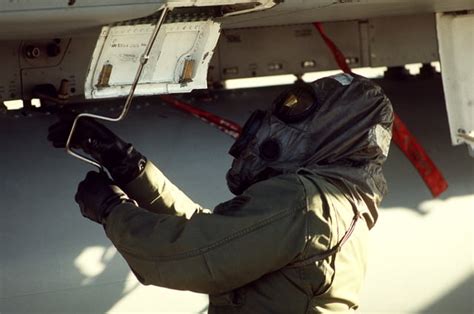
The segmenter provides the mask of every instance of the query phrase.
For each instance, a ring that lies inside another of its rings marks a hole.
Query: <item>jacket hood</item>
[[[377,218],[377,208],[387,190],[387,185],[382,172],[382,166],[387,157],[390,144],[393,119],[393,109],[390,101],[379,86],[368,79],[352,74],[342,74],[318,80],[310,84],[315,93],[317,105],[314,112],[301,122],[295,123],[285,123],[272,114],[274,107],[266,112],[262,125],[256,135],[239,157],[235,159],[227,176],[229,188],[237,194],[250,185],[279,173],[295,172],[302,168],[325,178],[350,194],[355,201],[367,208],[369,226],[373,225]],[[261,146],[270,139],[277,144],[279,151],[278,157],[271,161],[262,157]]]

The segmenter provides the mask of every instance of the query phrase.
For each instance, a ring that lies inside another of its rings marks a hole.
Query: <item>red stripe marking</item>
[[[234,138],[238,137],[241,131],[241,127],[236,123],[230,120],[226,119],[214,114],[193,106],[175,98],[171,96],[167,95],[161,95],[160,98],[168,104],[174,107],[183,111],[191,114],[197,117],[210,124],[215,126],[225,133],[229,135]]]

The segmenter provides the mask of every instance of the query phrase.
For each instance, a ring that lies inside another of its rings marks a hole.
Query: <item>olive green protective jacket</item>
[[[212,212],[201,208],[169,181],[152,163],[148,162],[143,173],[124,188],[125,192],[138,203],[140,207],[130,203],[118,205],[107,218],[105,226],[107,235],[127,262],[141,283],[181,290],[188,290],[210,294],[209,313],[302,313],[345,312],[357,308],[359,292],[366,268],[366,242],[368,227],[362,218],[356,225],[353,234],[338,253],[324,258],[324,254],[341,240],[353,221],[356,206],[356,202],[339,187],[336,181],[330,182],[308,170],[302,169],[292,174],[283,174],[252,185],[243,194],[217,206]],[[357,204],[357,208],[363,213],[368,209]]]

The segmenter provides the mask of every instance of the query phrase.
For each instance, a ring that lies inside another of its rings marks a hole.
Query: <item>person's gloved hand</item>
[[[73,136],[71,143],[72,148],[81,149],[91,156],[108,170],[115,181],[121,185],[127,184],[139,175],[146,163],[146,158],[133,148],[131,144],[125,142],[106,127],[93,119],[89,118],[80,119]],[[57,148],[64,148],[66,143],[75,117],[70,116],[61,120],[49,127],[48,134],[48,140]]]
[[[85,179],[79,184],[75,199],[79,206],[83,216],[95,222],[102,224],[104,223],[105,219],[116,206],[125,202],[131,202],[137,204],[132,200],[104,173],[100,173],[91,171],[87,175]]]

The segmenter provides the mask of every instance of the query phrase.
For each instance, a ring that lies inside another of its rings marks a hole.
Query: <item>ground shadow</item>
[[[468,314],[474,313],[474,302],[473,298],[474,294],[474,275],[467,278],[456,287],[448,292],[443,296],[432,304],[421,310],[420,313],[433,314],[437,313]]]

